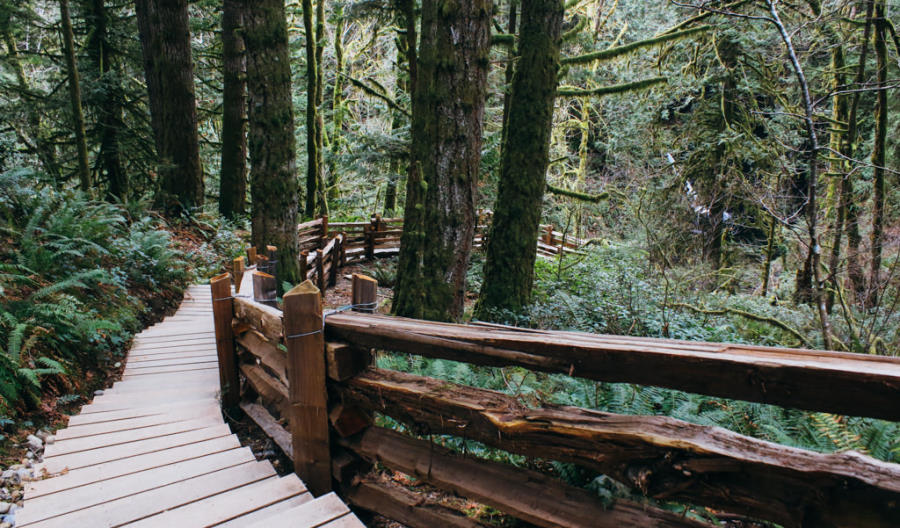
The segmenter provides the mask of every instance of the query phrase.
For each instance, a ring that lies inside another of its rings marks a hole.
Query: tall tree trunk
[[[844,192],[845,172],[846,163],[842,160],[835,157],[831,163],[831,172],[840,178],[837,194],[837,207],[833,230],[833,240],[830,258],[828,264],[833,288],[828,293],[826,300],[826,310],[831,313],[835,296],[835,290],[840,287],[839,272],[841,247],[846,221],[847,205]],[[846,94],[835,94],[832,99],[833,112],[832,116],[834,121],[830,139],[830,147],[836,151],[840,152],[842,138],[848,132],[840,129],[840,123],[846,123],[848,119],[848,102]],[[833,45],[831,66],[833,71],[832,88],[835,92],[842,90],[846,83],[845,62],[843,47],[837,40],[837,34]]]
[[[343,81],[344,71],[343,44],[342,40],[345,24],[342,4],[336,4],[335,11],[336,25],[334,29],[334,36],[333,43],[336,63],[332,99],[332,128],[330,148],[331,152],[328,164],[328,173],[329,181],[326,196],[330,198],[337,198],[339,194],[339,176],[337,172],[337,158],[341,151],[343,134],[343,111],[344,107],[343,96]]]
[[[246,60],[248,103],[248,146],[250,161],[251,200],[252,210],[252,244],[259,247],[269,244],[278,246],[278,263],[279,280],[297,284],[301,280],[298,257],[299,253],[297,236],[298,186],[294,145],[294,128],[287,27],[283,0],[258,0],[251,5],[244,2]]]
[[[847,271],[854,293],[855,302],[862,304],[865,300],[866,285],[864,272],[859,260],[861,252],[860,248],[862,240],[859,229],[859,206],[856,202],[854,195],[853,170],[845,169],[841,184],[841,195],[842,205],[845,209],[847,240],[848,244],[846,257],[847,263]],[[854,158],[858,136],[858,110],[862,91],[855,91],[852,96],[848,117],[848,127],[842,143],[841,154],[848,160]],[[865,81],[866,62],[873,24],[874,0],[866,0],[866,20],[857,71],[854,83],[856,87],[861,87]]]
[[[305,44],[307,64],[306,124],[307,146],[306,200],[305,209],[305,215],[313,218],[317,212],[318,195],[321,191],[319,184],[322,179],[321,175],[322,169],[320,162],[320,145],[319,140],[321,136],[318,130],[319,125],[318,108],[317,104],[319,99],[317,94],[319,65],[317,64],[316,33],[312,0],[302,0],[303,20],[305,36]]]
[[[325,174],[324,154],[325,146],[325,130],[323,114],[324,100],[324,51],[326,39],[325,34],[325,0],[318,0],[316,6],[316,95],[317,121],[316,132],[318,177],[316,201],[318,215],[328,215],[327,192]]]
[[[82,192],[91,192],[91,183],[85,123],[83,110],[78,68],[75,53],[74,36],[70,16],[68,0],[59,0],[64,50],[66,61],[70,100],[78,163],[77,172]]]
[[[887,73],[888,65],[886,36],[887,30],[885,0],[877,0],[875,7],[875,42],[874,47],[877,63],[877,77],[878,89],[876,93],[875,125],[872,156],[874,193],[872,211],[871,256],[869,285],[867,292],[866,306],[872,307],[877,304],[881,287],[880,273],[881,269],[884,238],[886,144],[888,122]]]
[[[409,13],[409,0],[397,0],[394,7],[398,13],[395,23],[408,30],[400,33],[395,41],[398,55],[397,64],[397,82],[398,92],[403,91],[411,95],[412,84],[411,79],[413,65],[409,57],[415,57],[415,33],[413,32],[413,39],[410,43],[408,27],[410,23],[415,24],[414,14]],[[384,211],[384,216],[389,217],[394,215],[398,207],[398,185],[402,181],[401,172],[402,160],[395,156],[390,159],[388,179],[385,192]],[[406,117],[396,109],[392,109],[391,135],[400,129]]]
[[[493,309],[518,310],[530,302],[536,253],[535,246],[539,229],[549,156],[549,144],[559,65],[563,6],[561,0],[522,0],[522,17],[517,64],[512,81],[506,142],[502,148],[500,183],[487,247],[483,284],[476,313],[477,317],[488,318]]]
[[[151,113],[151,120],[158,157],[159,187],[156,199],[157,204],[171,214],[202,205],[204,194],[203,172],[199,156],[199,145],[187,5],[187,0],[137,0],[135,4]]]
[[[501,154],[507,140],[508,130],[508,122],[513,78],[514,74],[516,54],[516,47],[511,45],[506,49],[507,62],[504,74],[505,76],[505,89],[503,102],[502,126],[501,131]],[[516,35],[517,29],[519,0],[509,0],[508,22],[507,31],[509,35]]]
[[[120,145],[120,133],[124,129],[122,88],[119,73],[115,71],[110,32],[110,15],[102,0],[88,0],[85,4],[85,9],[91,30],[87,44],[87,55],[93,63],[92,67],[98,76],[100,88],[97,92],[97,99],[88,102],[96,115],[100,138],[98,161],[100,176],[106,183],[106,194],[109,199],[123,201],[128,198],[128,176],[123,166]]]
[[[227,218],[233,218],[245,212],[247,168],[246,113],[247,106],[246,95],[246,66],[244,54],[245,50],[243,31],[245,12],[243,0],[223,0],[222,27],[223,59],[223,112],[219,207],[220,213]]]
[[[458,320],[463,316],[466,274],[475,226],[475,193],[481,157],[482,131],[490,41],[491,0],[463,0],[453,3],[424,0],[422,7],[422,40],[419,51],[414,95],[412,159],[422,179],[410,177],[409,185],[420,187],[425,196],[423,214],[415,213],[410,223],[416,236],[404,236],[398,275],[410,271],[397,286],[393,310],[400,315],[439,320]],[[421,205],[413,200],[413,206],[407,203],[406,211],[415,210]]]

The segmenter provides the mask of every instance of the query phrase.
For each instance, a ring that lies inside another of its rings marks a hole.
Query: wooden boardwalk
[[[363,526],[334,493],[314,499],[297,475],[278,477],[269,461],[257,461],[249,448],[242,447],[222,418],[218,399],[218,371],[209,286],[191,286],[177,313],[136,336],[122,379],[71,418],[67,428],[57,432],[55,443],[46,446],[43,463],[37,467],[51,477],[27,484],[24,507],[16,513],[17,528],[83,527],[309,527],[346,528]]]

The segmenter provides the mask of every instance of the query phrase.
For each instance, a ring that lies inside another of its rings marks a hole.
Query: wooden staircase
[[[209,286],[191,286],[178,312],[136,336],[122,378],[80,411],[47,447],[38,470],[50,478],[26,484],[25,507],[16,513],[17,528],[83,527],[306,527],[348,528],[364,526],[334,493],[314,498],[295,474],[279,477],[269,461],[257,461],[249,448],[242,447],[223,420],[218,399],[219,379]]]

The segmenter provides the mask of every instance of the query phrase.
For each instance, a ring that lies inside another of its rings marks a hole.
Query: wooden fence
[[[635,383],[817,411],[900,420],[900,359],[830,352],[532,330],[485,324],[459,325],[397,318],[369,313],[375,299],[375,280],[354,275],[352,311],[322,312],[321,292],[310,280],[284,295],[284,312],[244,297],[228,298],[228,274],[213,279],[217,331],[224,403],[241,406],[293,460],[296,471],[316,495],[335,489],[350,503],[414,527],[474,527],[483,525],[406,488],[387,485],[368,471],[376,462],[448,491],[492,507],[539,527],[693,527],[714,526],[643,502],[623,499],[606,506],[593,494],[537,471],[460,455],[424,439],[430,435],[459,436],[526,457],[569,462],[609,476],[648,498],[705,506],[724,515],[764,519],[789,527],[900,527],[900,467],[854,452],[823,454],[759,440],[715,427],[702,426],[660,416],[626,416],[566,406],[528,407],[507,394],[374,367],[374,349],[501,367],[512,366],[602,381]],[[405,424],[415,437],[373,425],[376,412]],[[251,291],[254,282],[245,275],[240,291]]]

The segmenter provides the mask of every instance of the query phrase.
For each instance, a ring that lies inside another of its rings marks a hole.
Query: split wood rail
[[[377,284],[372,278],[354,277],[353,311],[323,312],[320,290],[309,280],[284,295],[284,311],[241,297],[219,300],[215,307],[224,403],[243,407],[293,460],[295,469],[315,494],[335,490],[351,505],[381,514],[412,527],[476,527],[482,524],[407,488],[389,485],[368,471],[375,462],[541,527],[715,527],[649,503],[620,499],[606,506],[593,494],[540,472],[454,453],[428,440],[430,435],[453,435],[526,457],[567,462],[610,477],[648,498],[703,506],[719,513],[771,521],[786,527],[900,527],[900,467],[854,452],[824,454],[754,439],[721,428],[702,426],[662,416],[626,416],[567,406],[528,407],[507,394],[375,367],[374,349],[495,367],[516,367],[595,380],[658,386],[707,395],[833,413],[900,421],[900,359],[830,352],[524,329],[488,324],[456,325],[370,314]],[[405,424],[415,436],[373,425],[377,413]],[[215,279],[213,287],[227,288],[228,275]],[[246,277],[240,291],[250,291],[253,282]]]

